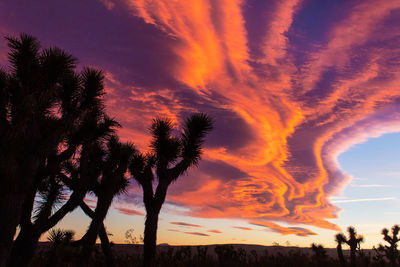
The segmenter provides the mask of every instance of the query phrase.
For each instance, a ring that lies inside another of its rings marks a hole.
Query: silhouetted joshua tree
[[[134,147],[129,143],[121,143],[116,136],[112,136],[106,144],[106,146],[103,150],[103,159],[100,165],[101,173],[101,180],[94,186],[93,191],[97,197],[97,202],[91,223],[88,230],[82,239],[82,252],[78,262],[77,266],[88,266],[89,264],[91,253],[95,244],[96,239],[102,226],[104,229],[103,221],[107,214],[108,210],[112,203],[114,197],[119,194],[125,191],[128,181],[125,176],[132,156],[135,151]]]
[[[54,166],[72,157],[78,147],[82,144],[78,130],[85,130],[80,127],[82,122],[88,113],[98,113],[97,119],[102,117],[101,95],[104,94],[100,83],[96,83],[95,71],[88,69],[81,75],[75,74],[75,60],[72,56],[57,48],[40,50],[40,44],[35,38],[23,34],[18,38],[6,38],[10,49],[9,60],[11,67],[7,73],[0,69],[0,218],[8,218],[0,220],[0,267],[5,266],[10,250],[13,238],[18,224],[22,225],[21,216],[27,218],[33,204],[37,189],[43,179],[51,176],[54,171],[47,164]],[[39,174],[44,170],[51,171],[49,175]],[[59,219],[62,212],[57,215]]]
[[[313,261],[315,261],[317,266],[317,267],[321,267],[325,265],[328,258],[327,253],[323,246],[322,245],[318,245],[314,243],[313,243],[311,247],[311,248],[314,253],[314,254],[312,257]]]
[[[41,199],[36,210],[32,211],[33,201],[31,202],[29,207],[25,207],[20,225],[21,229],[13,245],[10,259],[8,265],[11,266],[27,266],[32,258],[40,236],[55,225],[69,212],[79,206],[88,191],[97,181],[101,174],[100,168],[103,154],[100,146],[101,142],[97,141],[85,142],[81,149],[78,157],[63,163],[62,169],[56,175],[44,180],[47,184],[44,189],[41,189]],[[67,201],[61,205],[61,207],[55,209],[63,198],[62,191],[63,184],[69,185],[71,193]],[[71,184],[75,185],[72,188]]]
[[[348,227],[348,231],[349,237],[347,241],[346,242],[347,244],[350,248],[350,265],[351,267],[355,267],[356,265],[356,253],[357,249],[360,250],[360,246],[363,241],[364,243],[364,239],[362,236],[358,235],[354,227]]]
[[[337,252],[339,260],[341,267],[346,267],[346,261],[344,257],[342,248],[342,244],[346,243],[346,238],[342,233],[339,233],[335,236],[335,240],[337,244]]]
[[[350,247],[350,266],[352,267],[356,267],[356,251],[360,249],[360,245],[364,240],[363,236],[358,235],[354,227],[351,226],[347,229],[349,237],[346,239],[345,235],[341,233],[337,234],[336,237],[336,241],[338,244],[337,248],[340,264],[345,267],[345,263],[342,251],[341,244],[345,243],[346,244]]]
[[[49,169],[51,169],[50,175],[44,178],[40,177],[42,183],[38,188],[41,198],[36,210],[33,210],[34,202],[34,190],[31,197],[28,197],[23,206],[23,211],[20,224],[21,229],[13,245],[11,256],[7,266],[27,266],[34,255],[34,251],[41,235],[47,231],[60,221],[66,214],[78,207],[88,191],[96,182],[101,174],[100,168],[103,154],[101,148],[104,137],[113,132],[110,127],[113,123],[96,119],[89,122],[84,128],[88,127],[87,132],[82,145],[75,157],[61,162],[61,166],[58,166],[55,173],[50,159],[40,174],[47,175]],[[59,209],[53,209],[63,199],[62,190],[64,184],[73,185],[69,198]]]
[[[398,225],[394,225],[391,230],[392,230],[392,236],[389,235],[389,230],[385,228],[382,230],[383,240],[390,244],[389,245],[385,245],[379,244],[379,247],[376,249],[377,253],[383,254],[390,262],[392,267],[394,267],[398,266],[397,262],[399,257],[399,253],[397,248],[397,244],[400,240],[399,239],[399,234],[400,228]]]
[[[99,236],[103,253],[104,254],[106,259],[106,263],[108,267],[112,267],[115,266],[115,260],[114,255],[111,248],[111,244],[108,238],[108,236],[104,223],[102,223],[99,230]],[[86,215],[93,219],[95,214],[93,210],[84,202],[82,201],[80,205],[81,209],[83,210]],[[76,242],[76,243],[80,244],[82,239]]]
[[[156,250],[156,238],[159,212],[165,200],[168,188],[171,183],[176,180],[187,171],[189,167],[197,165],[200,160],[205,136],[212,128],[212,121],[207,115],[201,114],[197,114],[191,116],[186,120],[180,137],[172,136],[173,123],[167,119],[155,119],[151,127],[151,133],[153,137],[151,144],[152,152],[146,155],[138,153],[134,155],[130,167],[130,171],[133,176],[141,186],[143,190],[143,200],[146,211],[146,217],[144,235],[144,267],[154,266]],[[158,182],[155,192],[153,190],[154,174]]]
[[[52,243],[53,247],[51,252],[50,259],[48,265],[50,267],[57,266],[57,251],[59,246],[63,244],[66,245],[70,244],[73,240],[75,233],[74,231],[70,230],[65,230],[57,228],[58,229],[53,229],[49,230],[49,234],[47,238],[48,241]]]

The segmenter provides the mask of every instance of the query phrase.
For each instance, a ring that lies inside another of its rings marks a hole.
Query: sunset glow
[[[39,38],[44,46],[57,45],[79,58],[79,67],[91,65],[106,72],[106,110],[123,126],[118,132],[122,140],[132,142],[143,151],[148,150],[150,139],[148,128],[155,116],[172,118],[178,127],[185,117],[194,112],[204,112],[214,119],[214,129],[206,139],[204,154],[198,169],[192,169],[170,187],[166,203],[161,212],[158,243],[177,244],[244,243],[270,244],[289,240],[293,244],[307,245],[318,239],[332,247],[334,233],[346,229],[339,217],[360,203],[395,201],[393,212],[400,208],[396,195],[373,195],[374,190],[383,182],[377,179],[367,184],[358,183],[352,170],[352,159],[345,156],[357,145],[386,134],[400,132],[400,0],[331,1],[308,0],[256,1],[234,0],[141,0],[43,1],[39,3],[6,0],[0,3],[0,36],[17,35],[23,31]],[[143,230],[144,209],[141,203],[141,191],[136,182],[131,181],[128,193],[113,204],[105,223],[113,233],[115,242],[124,242],[124,232],[131,227],[139,237]],[[61,223],[64,228],[74,227],[83,234],[89,220],[79,211],[67,216]],[[341,198],[353,184],[363,184],[370,194],[352,199]],[[0,44],[0,65],[6,65],[7,53],[6,43],[2,40]],[[377,226],[377,235],[382,227],[392,227],[388,220]],[[400,163],[400,157],[391,159]],[[346,161],[339,161],[341,154]]]

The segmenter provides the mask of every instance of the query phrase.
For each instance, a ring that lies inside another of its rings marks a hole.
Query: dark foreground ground
[[[276,267],[321,267],[340,266],[337,258],[336,249],[329,248],[317,251],[307,248],[275,246],[246,245],[242,244],[231,244],[229,245],[185,246],[174,246],[162,245],[158,246],[157,265],[161,267],[178,266],[198,267],[203,266],[211,267],[215,266],[228,267],[251,266],[257,267],[261,266]],[[69,245],[59,245],[56,247],[51,243],[41,243],[34,259],[32,266],[75,266],[79,253],[79,249]],[[142,266],[142,255],[143,249],[142,245],[115,244],[112,248],[115,258],[116,266]],[[362,250],[357,253],[357,267],[363,267],[365,266],[378,267],[390,266],[386,260],[378,255],[372,250]],[[104,256],[99,245],[97,245],[92,257],[92,266],[106,266]],[[344,253],[348,261],[348,251],[345,250]]]

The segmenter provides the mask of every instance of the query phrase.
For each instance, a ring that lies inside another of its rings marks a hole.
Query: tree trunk
[[[159,211],[155,210],[148,210],[147,213],[145,224],[144,239],[144,267],[155,267],[156,247],[157,229],[158,225],[158,221]]]
[[[107,265],[109,267],[113,267],[115,266],[115,262],[114,257],[110,244],[104,224],[102,224],[100,229],[99,231],[99,235],[101,243],[102,250],[105,256]]]
[[[82,200],[85,194],[85,191],[81,191],[77,192],[74,191],[69,200],[52,216],[46,220],[41,220],[32,225],[28,226],[25,223],[20,232],[12,247],[12,251],[7,266],[28,266],[34,255],[34,252],[37,246],[39,240],[42,234],[46,232],[55,225],[69,212],[70,212],[76,208]],[[4,262],[4,265],[0,267],[6,266]],[[2,223],[0,219],[0,224]]]
[[[85,195],[86,195],[87,189],[81,189],[83,188],[76,190],[74,190],[67,202],[50,217],[44,223],[43,221],[43,225],[40,225],[41,232],[43,233],[47,231],[53,227],[69,213],[79,206],[80,202],[84,199]]]
[[[28,266],[34,255],[39,239],[43,232],[40,230],[40,226],[49,216],[56,197],[55,193],[51,198],[47,200],[45,208],[41,210],[34,224],[33,225],[31,221],[32,211],[34,206],[37,184],[36,184],[31,188],[31,192],[27,195],[22,207],[20,222],[20,231],[13,245],[11,250],[11,254],[8,263],[8,267],[15,266]]]
[[[91,254],[97,238],[97,236],[103,224],[103,221],[107,214],[109,208],[112,202],[113,196],[112,194],[108,194],[104,196],[99,196],[97,204],[93,218],[88,230],[82,242],[82,250],[80,258],[77,266],[87,267],[89,265]]]
[[[355,248],[351,248],[350,251],[350,266],[352,267],[356,267],[356,250]]]
[[[99,231],[99,235],[103,252],[106,258],[106,262],[108,267],[114,267],[115,265],[115,261],[113,253],[110,244],[105,227],[103,222],[102,224]],[[86,203],[82,201],[80,205],[80,206],[86,215],[90,217],[92,220],[94,217],[94,211],[89,208]]]
[[[397,267],[397,260],[398,256],[397,249],[397,244],[392,245],[391,243],[390,252],[390,257],[391,267]]]
[[[341,245],[339,244],[337,247],[337,252],[340,264],[341,267],[346,267],[346,263],[343,253]]]
[[[26,143],[26,139],[22,138],[18,140],[20,145],[14,147],[12,146],[5,149],[10,152],[6,157],[2,154],[0,161],[2,162],[0,168],[0,267],[5,267],[8,260],[17,226],[20,222],[23,205],[27,196],[31,192],[35,175],[40,164],[40,158],[36,152],[37,148],[35,143],[34,149],[30,144],[35,142]],[[15,142],[16,136],[15,136],[8,142]],[[4,148],[3,143],[2,143],[0,148]],[[33,133],[29,134],[33,136]]]
[[[32,258],[33,258],[38,241],[41,235],[42,234],[36,230],[33,226],[23,227],[12,247],[11,253],[7,267],[23,267],[28,266]]]
[[[143,188],[144,196],[144,200],[146,211],[146,217],[144,235],[144,267],[155,267],[156,249],[156,244],[158,223],[158,219],[159,213],[164,202],[169,184],[167,179],[160,179],[160,180],[155,193],[153,198],[153,196],[151,183],[146,184]]]
[[[6,263],[9,256],[17,226],[18,226],[20,219],[22,206],[25,198],[25,194],[18,193],[4,192],[2,189],[0,192],[0,230],[0,267],[6,266]]]

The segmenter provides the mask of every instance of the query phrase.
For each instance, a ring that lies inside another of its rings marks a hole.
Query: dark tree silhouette
[[[385,228],[382,231],[383,239],[390,245],[385,245],[379,244],[378,248],[376,249],[378,254],[379,253],[380,253],[384,255],[390,262],[392,267],[394,267],[398,266],[399,253],[397,248],[397,244],[400,240],[398,234],[399,236],[400,227],[397,225],[395,225],[391,228],[392,232],[392,236],[389,235],[389,230]]]
[[[340,262],[342,266],[345,266],[345,263],[342,251],[341,244],[345,243],[346,244],[350,247],[350,266],[352,267],[356,267],[356,250],[360,250],[360,246],[364,239],[361,235],[358,235],[354,227],[351,226],[347,228],[348,234],[348,238],[346,238],[344,234],[340,233],[336,235],[336,241],[338,244],[337,249]]]
[[[113,128],[119,125],[104,114],[104,106],[102,102],[103,88],[103,73],[86,67],[80,75],[74,73],[74,59],[58,48],[52,48],[39,52],[39,44],[34,38],[23,35],[18,39],[8,38],[10,49],[10,60],[15,71],[10,74],[2,73],[1,77],[6,77],[6,85],[2,88],[9,96],[7,101],[1,101],[6,111],[6,131],[0,133],[0,146],[5,149],[7,159],[0,163],[0,184],[5,183],[7,187],[1,187],[0,191],[5,189],[5,193],[0,195],[0,204],[7,200],[9,194],[20,197],[14,204],[18,206],[9,215],[10,220],[2,220],[0,224],[4,225],[0,240],[5,243],[8,230],[15,232],[15,226],[11,227],[14,217],[17,215],[21,230],[13,246],[8,266],[26,266],[32,257],[40,235],[50,229],[68,213],[77,207],[96,178],[93,172],[96,168],[91,157],[96,150],[94,144],[113,133]],[[63,187],[62,178],[66,174],[80,184],[63,206],[53,214],[54,207],[59,201]],[[65,167],[70,162],[80,162],[79,170],[72,173]],[[6,257],[2,257],[1,253],[8,253],[8,247],[0,245],[0,266],[4,265]],[[37,210],[33,210],[35,198],[38,192],[42,199]],[[29,173],[22,171],[27,169],[26,163],[30,166]],[[85,166],[90,166],[90,170],[85,170]],[[31,134],[31,126],[35,134]]]
[[[105,256],[107,265],[108,267],[112,267],[115,266],[115,260],[113,252],[111,248],[111,245],[109,241],[106,229],[104,225],[104,223],[102,223],[99,230],[99,235],[101,243],[102,250]],[[95,214],[93,210],[84,202],[82,201],[80,205],[81,209],[83,210],[86,215],[93,219]],[[76,243],[81,243],[81,240]]]
[[[313,243],[311,247],[311,248],[314,253],[314,254],[312,257],[313,261],[315,262],[317,267],[321,267],[325,266],[328,258],[327,252],[326,251],[322,245],[318,245],[314,243]]]
[[[41,193],[43,197],[36,212],[32,211],[33,205],[33,201],[30,202],[29,208],[25,208],[20,223],[21,230],[13,245],[10,259],[8,265],[11,266],[24,266],[28,265],[34,254],[34,252],[41,235],[47,231],[60,221],[65,215],[79,206],[89,189],[91,189],[101,174],[100,169],[103,154],[100,146],[102,141],[88,139],[82,146],[80,150],[79,157],[64,162],[60,172],[55,175]],[[61,192],[62,185],[61,181],[68,185],[75,184],[68,199],[59,209],[52,213],[59,197]],[[96,125],[92,125],[93,130],[97,129]],[[49,182],[46,178],[43,182]],[[35,213],[32,220],[32,212]]]
[[[125,176],[131,158],[135,150],[131,144],[119,142],[118,137],[112,136],[108,141],[105,148],[103,150],[103,159],[100,165],[101,173],[101,179],[95,186],[93,190],[97,197],[97,203],[90,226],[88,230],[82,239],[82,252],[78,262],[77,266],[89,266],[90,256],[92,251],[98,234],[101,228],[104,228],[103,222],[114,197],[119,194],[125,191],[128,181]]]
[[[46,50],[41,53],[39,44],[35,38],[22,34],[19,38],[7,38],[9,49],[9,61],[11,65],[10,73],[2,72],[0,76],[1,95],[0,106],[0,122],[1,126],[0,139],[0,187],[0,217],[5,219],[0,220],[0,266],[4,266],[7,258],[14,234],[20,218],[22,206],[26,195],[30,192],[36,172],[42,159],[64,136],[60,130],[63,126],[59,125],[61,120],[67,123],[64,115],[60,120],[49,115],[51,109],[60,98],[65,80],[70,78],[75,62],[73,58],[58,49],[52,49]]]
[[[343,254],[342,245],[346,243],[346,238],[343,233],[339,233],[335,236],[335,240],[337,244],[337,252],[339,260],[341,267],[346,267],[346,261]]]
[[[65,230],[57,228],[58,229],[50,229],[48,235],[47,240],[52,243],[53,246],[48,264],[49,267],[57,266],[57,252],[60,245],[66,245],[70,244],[73,240],[75,233],[74,231],[70,230]]]
[[[187,171],[189,167],[197,165],[201,159],[202,147],[205,136],[212,128],[212,121],[207,115],[201,114],[197,114],[191,116],[186,120],[180,137],[172,136],[173,125],[172,121],[167,119],[155,119],[150,129],[153,139],[151,145],[152,151],[147,155],[136,153],[133,158],[130,167],[130,172],[143,189],[143,200],[146,211],[146,217],[144,235],[144,267],[154,266],[156,250],[156,241],[159,212],[165,200],[169,185]],[[157,184],[155,192],[153,190],[154,174],[157,179]]]
[[[348,230],[349,237],[346,242],[347,244],[350,248],[350,266],[352,267],[356,267],[356,250],[359,249],[361,244],[364,240],[364,239],[362,236],[358,235],[355,229],[355,228],[350,226],[347,230]]]

